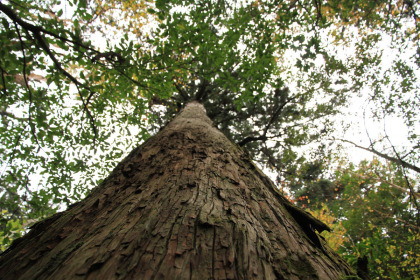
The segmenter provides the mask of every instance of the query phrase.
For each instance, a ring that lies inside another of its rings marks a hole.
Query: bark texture
[[[341,279],[354,274],[346,263],[328,248],[314,231],[328,229],[325,225],[291,204],[280,195],[271,181],[251,162],[246,154],[214,127],[200,104],[194,102],[187,105],[179,115],[156,135],[134,150],[121,162],[104,182],[93,190],[89,196],[66,211],[55,215],[35,225],[27,235],[15,242],[0,258],[0,279]]]

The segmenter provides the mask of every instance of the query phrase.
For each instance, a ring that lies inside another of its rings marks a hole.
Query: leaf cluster
[[[320,218],[324,221],[329,222],[341,232],[341,236],[332,235],[326,237],[333,246],[339,245],[337,249],[348,262],[356,268],[359,258],[367,257],[368,263],[368,270],[372,278],[403,279],[415,279],[419,272],[418,268],[419,236],[420,231],[419,214],[416,204],[420,197],[417,193],[411,193],[404,175],[394,163],[383,164],[378,159],[371,161],[363,161],[358,166],[350,165],[338,168],[333,176],[329,179],[319,179],[319,175],[312,177],[313,182],[296,192],[299,203],[308,207]],[[411,180],[410,184],[415,185],[415,181]],[[326,188],[319,188],[322,184]],[[312,172],[307,170],[307,174]]]

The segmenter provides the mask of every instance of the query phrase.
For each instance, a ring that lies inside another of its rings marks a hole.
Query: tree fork
[[[329,228],[307,213],[295,207],[279,194],[274,185],[248,158],[241,148],[233,144],[213,126],[202,105],[192,101],[177,116],[156,135],[131,152],[90,195],[64,212],[55,215],[35,225],[28,234],[17,240],[0,256],[0,279],[238,279],[340,279],[355,275],[348,265],[320,239],[315,230],[321,231]]]

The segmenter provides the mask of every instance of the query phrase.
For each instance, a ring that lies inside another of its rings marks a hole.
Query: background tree
[[[336,172],[329,180],[325,178],[321,179],[315,177],[313,183],[308,183],[296,192],[298,204],[312,210],[315,216],[336,228],[336,234],[327,233],[325,236],[330,244],[356,269],[357,260],[363,257],[367,257],[369,270],[372,278],[389,279],[416,279],[419,273],[418,269],[419,251],[419,220],[418,207],[419,197],[418,193],[412,198],[405,176],[395,163],[384,164],[377,159],[371,161],[363,161],[357,167],[352,164],[338,168]],[[410,184],[415,185],[415,181],[409,181]]]

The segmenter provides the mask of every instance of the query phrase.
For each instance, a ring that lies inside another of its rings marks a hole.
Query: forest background
[[[87,1],[0,1],[0,83],[1,99],[0,234],[1,250],[5,249],[34,223],[84,198],[128,152],[154,134],[188,102],[195,99],[202,103],[216,126],[235,143],[248,151],[251,158],[271,177],[290,200],[314,214],[334,229],[324,237],[354,268],[358,260],[367,259],[371,277],[383,279],[419,279],[420,269],[419,166],[419,133],[420,1],[316,0],[266,1],[113,1]]]

